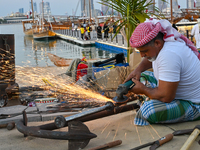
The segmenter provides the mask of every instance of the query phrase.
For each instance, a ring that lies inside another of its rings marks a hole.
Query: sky
[[[51,11],[52,15],[64,15],[67,13],[68,15],[72,15],[72,11],[75,11],[77,6],[78,5],[78,8],[76,15],[80,15],[81,14],[80,7],[80,3],[78,4],[78,1],[80,0],[42,0],[45,2],[50,2]],[[19,11],[19,8],[24,8],[25,13],[26,12],[29,11],[29,4],[30,0],[0,0],[0,17],[5,16],[6,16],[12,12],[14,12],[14,13]],[[186,0],[178,0],[178,4],[182,7],[180,8],[185,8],[186,6]],[[96,9],[100,9],[102,7],[97,2],[101,1],[99,0],[93,0],[94,4],[94,8]],[[37,8],[39,12],[39,3],[43,1],[41,0],[34,0],[32,1],[37,3]]]

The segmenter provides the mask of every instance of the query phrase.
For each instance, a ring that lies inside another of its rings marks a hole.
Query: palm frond
[[[155,16],[159,17],[157,18],[163,17],[160,13],[159,15],[159,10],[155,5],[154,8],[154,14],[151,12],[147,12],[146,14],[146,9],[150,6],[154,5],[153,0],[147,2],[147,0],[100,0],[99,4],[102,4],[111,8],[120,14],[120,18],[114,21],[118,24],[117,25],[116,33],[113,38],[115,38],[118,33],[121,33],[126,41],[128,46],[129,46],[129,40],[134,30],[137,26],[138,24],[143,22],[152,14]],[[160,0],[165,2],[167,1],[165,0]],[[111,24],[110,25],[110,26],[114,24],[115,23]]]

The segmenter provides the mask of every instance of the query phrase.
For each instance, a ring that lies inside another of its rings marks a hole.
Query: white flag
[[[194,7],[196,7],[196,0],[194,0]]]

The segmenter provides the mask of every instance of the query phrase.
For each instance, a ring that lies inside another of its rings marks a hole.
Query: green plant
[[[128,49],[127,56],[127,60],[129,63],[129,56],[132,50],[132,49],[129,44],[129,41],[132,34],[134,30],[137,26],[140,23],[144,22],[150,15],[154,15],[158,17],[160,17],[159,16],[155,14],[159,14],[159,9],[155,6],[154,5],[153,0],[150,0],[148,3],[147,0],[100,0],[100,2],[99,3],[109,7],[118,12],[119,16],[118,20],[115,20],[114,24],[115,23],[117,24],[117,28],[116,33],[113,38],[120,32],[124,37],[127,43]],[[153,12],[146,12],[146,10],[149,6],[153,6]],[[112,26],[113,24],[113,23],[109,25]],[[161,0],[164,1],[166,0]]]

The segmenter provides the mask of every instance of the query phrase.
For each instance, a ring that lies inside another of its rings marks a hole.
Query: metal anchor
[[[68,132],[55,131],[43,130],[39,128],[41,127],[36,126],[32,126],[28,127],[27,124],[27,118],[26,113],[27,112],[23,111],[23,120],[21,120],[17,123],[16,128],[17,126],[18,131],[24,134],[24,136],[32,136],[36,137],[52,139],[69,140],[68,145],[68,149],[71,150],[77,150],[81,148],[82,149],[86,147],[90,140],[90,139],[95,138],[98,136],[92,133],[91,133],[86,125],[79,121],[72,121],[68,123]]]

